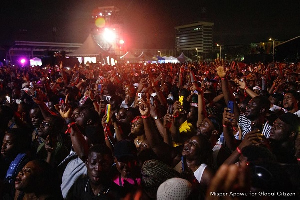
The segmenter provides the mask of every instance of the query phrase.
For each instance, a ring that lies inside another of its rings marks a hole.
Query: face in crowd
[[[109,148],[103,145],[96,145],[92,147],[91,147],[86,164],[88,177],[89,177],[91,184],[98,185],[104,183],[109,180],[109,176],[112,164],[113,164],[113,158],[112,154]]]
[[[182,156],[186,156],[184,157],[188,160],[198,160],[199,162],[203,162],[210,153],[211,149],[210,145],[208,141],[205,137],[201,135],[197,135],[192,137],[186,141],[185,141],[182,152]]]
[[[47,119],[44,119],[40,125],[39,130],[38,128],[38,133],[39,137],[44,138],[44,139],[53,132],[53,128],[54,124],[53,124],[51,119],[49,118],[45,118]]]
[[[12,158],[17,155],[19,149],[18,145],[18,141],[16,136],[12,134],[8,133],[7,132],[4,136],[2,145],[1,150],[1,156],[4,158]]]
[[[294,109],[298,109],[298,101],[292,93],[287,93],[284,95],[283,102],[283,106],[286,110],[290,111]]]
[[[27,163],[18,174],[15,181],[15,189],[27,193],[37,193],[37,191],[40,195],[47,194],[53,194],[54,192],[53,188],[57,187],[58,185],[55,178],[55,174],[50,164],[45,161],[41,160],[32,160]]]
[[[117,158],[114,158],[114,161],[116,165],[116,167],[121,176],[121,177],[125,178],[132,177],[133,172],[134,174],[134,169],[136,168],[137,162],[135,159],[122,159],[118,160]]]
[[[135,136],[138,136],[143,134],[144,132],[144,130],[143,121],[141,117],[138,117],[134,119],[131,123],[131,134]]]
[[[208,138],[210,138],[212,134],[212,133],[215,129],[215,128],[212,122],[209,118],[204,118],[199,127],[198,128],[198,133]]]
[[[246,107],[245,115],[246,117],[247,118],[251,120],[252,120],[256,119],[259,115],[260,111],[258,103],[254,100],[253,99],[249,101]]]
[[[252,98],[248,103],[246,107],[245,116],[247,118],[252,121],[260,117],[265,115],[267,111],[270,107],[270,102],[267,97],[262,96],[259,96]]]
[[[34,128],[36,128],[40,127],[40,125],[43,120],[43,118],[41,112],[39,108],[34,108],[30,110],[29,115],[29,116],[31,120],[31,122]]]
[[[32,161],[29,161],[18,174],[16,178],[15,185],[15,189],[18,190],[26,192],[33,192],[38,186],[36,179],[38,179],[40,171],[39,167]]]

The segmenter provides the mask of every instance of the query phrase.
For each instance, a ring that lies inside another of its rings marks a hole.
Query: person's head
[[[125,178],[133,175],[136,168],[137,162],[137,150],[134,143],[132,141],[128,140],[122,140],[118,142],[117,142],[114,147],[114,161],[116,165],[116,167],[121,176]]]
[[[30,143],[30,139],[29,130],[25,129],[15,128],[7,131],[4,136],[1,149],[1,156],[3,156],[5,158],[13,158],[19,153],[23,153],[27,150],[29,149]]]
[[[90,183],[94,185],[98,185],[103,184],[110,180],[110,177],[111,167],[113,163],[113,158],[111,150],[105,145],[103,144],[99,144],[92,146],[89,150],[88,157],[86,163],[87,170],[87,174],[90,180]]]
[[[143,121],[141,116],[138,116],[134,118],[131,122],[131,132],[130,134],[134,136],[138,136],[144,134],[144,128]]]
[[[77,125],[78,125],[84,128],[85,127],[90,125],[94,125],[98,123],[100,120],[98,113],[92,108],[86,107],[82,107],[80,110],[79,114],[75,121],[76,121]]]
[[[240,114],[244,114],[246,112],[246,108],[248,104],[249,100],[250,99],[246,98],[244,99],[238,103],[239,111],[240,109]]]
[[[246,78],[247,85],[250,89],[251,88],[255,86],[255,82],[256,78],[254,74],[250,73],[252,74],[248,74]]]
[[[269,100],[272,106],[273,105],[281,106],[282,104],[283,97],[282,94],[278,93],[274,93],[276,94],[273,94],[269,96]]]
[[[286,110],[291,111],[297,111],[298,109],[298,101],[296,92],[290,91],[286,93],[285,94],[283,98],[283,106]]]
[[[249,170],[251,181],[251,191],[255,192],[259,192],[263,191],[266,193],[271,193],[275,191],[280,191],[283,193],[289,193],[295,191],[295,185],[292,184],[291,179],[288,174],[290,174],[289,169],[285,169],[280,163],[276,162],[259,162],[257,163],[251,164],[251,163],[248,165],[250,170]],[[297,172],[293,175],[296,176]],[[281,199],[283,198],[279,198],[277,199]]]
[[[151,198],[156,198],[157,190],[160,185],[161,184],[168,179],[176,177],[179,177],[179,173],[169,166],[161,161],[157,160],[148,160],[143,163],[141,170],[141,181],[142,187],[146,194]]]
[[[269,98],[267,98],[263,96],[257,96],[253,98],[247,103],[245,115],[248,119],[252,121],[260,117],[262,117],[266,114],[270,107],[270,103],[268,99]]]
[[[137,115],[137,111],[133,108],[121,108],[118,112],[116,117],[119,123],[123,124],[130,125],[130,123]]]
[[[130,84],[126,85],[124,89],[125,91],[125,95],[129,95],[130,97],[134,97],[135,95],[135,89],[133,85],[128,85]]]
[[[212,135],[216,135],[220,132],[221,128],[220,121],[217,117],[213,116],[208,116],[208,117],[203,119],[203,120],[198,128],[197,133],[198,135],[202,135],[209,139]]]
[[[274,121],[270,134],[270,138],[271,140],[280,141],[285,141],[290,140],[294,141],[296,138],[298,134],[300,126],[299,118],[295,115],[289,112],[288,112],[281,115]]]
[[[37,106],[33,107],[32,107],[29,112],[29,116],[31,120],[32,125],[34,128],[38,128],[43,120],[43,118],[40,108]]]
[[[180,178],[171,178],[162,183],[159,187],[157,191],[157,200],[187,200],[192,191],[192,185],[188,180]]]
[[[122,102],[122,101],[121,97],[116,95],[112,95],[109,101],[110,106],[111,104],[111,109],[114,110],[115,110],[120,107],[120,106]]]
[[[40,195],[49,194],[53,195],[53,193],[58,191],[56,191],[59,186],[54,171],[50,164],[43,160],[33,160],[28,162],[18,174],[15,181],[15,189],[21,191],[25,193],[35,193]]]
[[[79,109],[78,107],[74,109],[72,113],[71,118],[72,121],[76,121],[76,118],[78,118],[80,113],[80,107]]]
[[[242,152],[239,159],[240,159],[240,161],[252,162],[256,163],[257,162],[276,162],[276,158],[268,148],[261,146],[254,145],[250,145],[241,149]]]
[[[187,121],[190,122],[196,122],[197,120],[198,108],[193,106],[190,106],[189,111],[187,115]]]
[[[185,141],[182,152],[182,156],[186,156],[184,157],[188,160],[193,160],[197,161],[201,163],[206,162],[206,164],[208,164],[207,161],[208,162],[212,154],[211,146],[210,143],[206,137],[202,135],[196,135]]]
[[[46,117],[40,125],[40,127],[38,130],[38,135],[43,138],[46,139],[47,136],[50,135],[58,135],[61,131],[62,133],[63,125],[64,127],[64,122],[62,118],[61,117],[52,115],[53,116]]]

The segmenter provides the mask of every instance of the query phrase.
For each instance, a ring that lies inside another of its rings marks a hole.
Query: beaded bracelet
[[[173,115],[173,118],[175,118],[179,117],[179,114],[175,115]]]
[[[151,116],[150,115],[150,114],[146,116],[140,116],[144,119],[145,119]]]

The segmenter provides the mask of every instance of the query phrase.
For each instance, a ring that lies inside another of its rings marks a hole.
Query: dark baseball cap
[[[123,161],[136,159],[137,157],[137,150],[135,145],[133,141],[127,140],[121,140],[116,143],[114,147],[114,155],[117,159],[117,160],[122,162]]]

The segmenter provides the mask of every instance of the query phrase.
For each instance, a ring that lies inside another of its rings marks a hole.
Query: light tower
[[[95,42],[103,49],[105,56],[113,56],[116,60],[119,56],[124,54],[124,47],[123,28],[121,24],[121,18],[119,14],[119,8],[112,6],[106,6],[102,7],[98,7],[93,10],[92,16],[93,26],[92,31]]]

